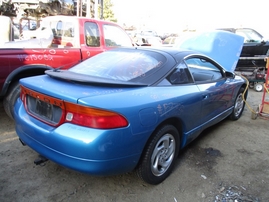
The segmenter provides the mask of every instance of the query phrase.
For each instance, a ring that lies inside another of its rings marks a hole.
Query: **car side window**
[[[52,43],[52,47],[73,47],[74,45],[74,32],[75,26],[73,22],[63,22],[60,20],[56,22],[51,22],[51,26],[54,38]]]
[[[168,80],[169,80],[171,84],[183,84],[193,82],[191,76],[185,63],[183,62],[179,64],[172,73],[168,76]]]
[[[99,47],[100,45],[100,39],[99,30],[97,24],[93,22],[86,22],[85,25],[85,37],[86,45],[92,47]]]
[[[63,34],[61,34],[65,37],[74,37],[74,24],[71,22],[66,22],[64,25]]]
[[[220,79],[223,78],[222,72],[220,68],[216,65],[206,58],[199,58],[195,57],[197,58],[190,58],[185,60],[186,64],[187,64],[190,71],[195,82],[212,82]]]
[[[132,46],[132,42],[130,37],[129,36],[124,30],[119,27],[111,25],[107,25],[107,24],[103,26],[104,30],[105,44],[107,46]]]

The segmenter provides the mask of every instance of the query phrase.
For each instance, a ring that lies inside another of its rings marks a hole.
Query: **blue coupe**
[[[193,140],[205,129],[228,117],[233,120],[239,119],[243,111],[247,94],[247,85],[245,80],[231,72],[226,71],[219,63],[207,56],[198,52],[189,50],[161,49],[142,47],[135,47],[131,48],[119,48],[104,52],[86,60],[68,70],[47,70],[45,75],[20,79],[21,94],[15,105],[15,111],[16,131],[22,143],[30,147],[44,157],[70,169],[95,175],[112,175],[135,170],[144,181],[151,184],[158,184],[168,177],[172,170],[180,150]]]

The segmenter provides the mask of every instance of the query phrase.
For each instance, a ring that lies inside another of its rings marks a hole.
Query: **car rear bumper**
[[[63,166],[77,171],[95,175],[112,175],[132,171],[139,161],[140,153],[135,150],[133,146],[129,145],[129,138],[127,138],[129,129],[116,129],[111,131],[105,130],[91,129],[71,124],[64,124],[56,128],[47,125],[40,121],[39,121],[28,115],[24,108],[19,98],[15,105],[15,111],[16,131],[21,141],[41,155]]]

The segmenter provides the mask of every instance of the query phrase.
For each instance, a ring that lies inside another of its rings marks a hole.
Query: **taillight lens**
[[[108,129],[124,127],[128,126],[128,121],[121,115],[117,113],[101,109],[93,108],[88,107],[71,103],[67,102],[64,102],[65,104],[66,115],[65,122],[70,122],[75,124],[93,128],[104,129]]]
[[[32,116],[45,123],[56,127],[66,122],[75,124],[87,127],[101,129],[109,129],[125,127],[129,124],[126,118],[118,113],[102,109],[94,108],[68,102],[55,98],[45,95],[21,86],[21,92],[20,97],[24,104],[26,111]],[[39,111],[33,112],[36,108],[31,111],[27,105],[26,98],[28,96],[30,96],[37,100],[41,100],[41,101],[57,107],[61,111],[61,115],[58,116],[57,122],[50,119],[56,114],[55,111],[52,112],[51,117],[44,117],[44,114],[39,114]]]

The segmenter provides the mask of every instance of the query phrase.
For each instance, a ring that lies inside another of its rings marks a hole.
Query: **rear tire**
[[[171,173],[178,155],[179,149],[180,140],[178,131],[174,126],[170,125],[165,125],[157,131],[153,135],[146,146],[143,155],[142,153],[141,161],[136,171],[139,177],[147,183],[155,185],[160,183],[166,179]]]
[[[247,90],[244,96],[243,94],[245,89],[242,86],[239,91],[235,100],[234,107],[234,108],[230,116],[228,117],[232,120],[238,120],[241,116],[243,112],[245,105],[245,100],[247,96]]]
[[[20,94],[20,86],[18,81],[16,82],[15,82],[10,86],[6,95],[3,100],[3,106],[6,113],[13,121],[14,119],[14,106],[17,99],[19,98]]]

